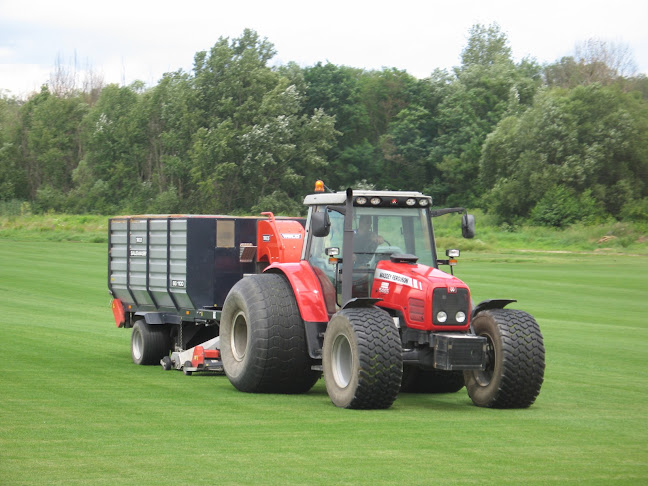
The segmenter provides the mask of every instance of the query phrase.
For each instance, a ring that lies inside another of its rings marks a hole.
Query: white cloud
[[[4,90],[9,92],[9,94],[21,98],[28,97],[31,93],[39,91],[41,86],[49,80],[49,70],[39,65],[31,64],[10,64],[0,63],[0,93]]]
[[[402,0],[398,2],[366,2],[334,0],[319,2],[288,0],[241,0],[237,2],[206,0],[186,0],[182,2],[139,0],[116,0],[106,3],[71,0],[0,0],[0,60],[2,64],[0,88],[28,91],[45,81],[59,56],[66,62],[76,56],[78,62],[103,72],[106,82],[128,83],[137,78],[154,85],[165,71],[190,70],[195,52],[208,49],[221,37],[238,37],[247,26],[275,44],[280,62],[294,61],[302,65],[311,65],[319,61],[367,68],[396,67],[419,77],[427,76],[436,68],[448,68],[458,64],[471,24],[497,22],[507,34],[516,59],[531,55],[541,62],[551,62],[572,53],[576,42],[595,37],[630,44],[641,72],[648,72],[648,47],[643,23],[648,16],[648,3],[631,0],[601,1],[567,1],[548,0],[535,4],[507,1],[468,0],[451,2],[434,0]]]

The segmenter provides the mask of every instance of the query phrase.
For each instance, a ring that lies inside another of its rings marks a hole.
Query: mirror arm
[[[466,212],[466,209],[461,207],[457,207],[459,208],[447,208],[435,210],[431,210],[430,213],[432,217],[436,217],[452,213],[462,213]]]

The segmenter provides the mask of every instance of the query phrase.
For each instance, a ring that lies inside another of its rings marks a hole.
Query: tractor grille
[[[436,325],[462,326],[466,324],[470,311],[469,293],[467,289],[463,288],[456,289],[456,293],[450,293],[447,288],[436,288],[433,293],[433,323]],[[460,323],[456,321],[455,315],[459,311],[463,311],[466,316],[466,320]],[[437,316],[440,311],[444,311],[447,315],[447,321],[442,323],[438,321]]]

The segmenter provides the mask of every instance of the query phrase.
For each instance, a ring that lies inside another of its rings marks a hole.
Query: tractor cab
[[[365,298],[383,298],[386,286],[375,288],[374,283],[377,270],[389,271],[390,264],[406,264],[435,269],[441,264],[455,263],[450,260],[438,260],[431,217],[452,212],[466,212],[463,208],[431,210],[432,198],[418,192],[349,190],[345,192],[329,193],[317,192],[306,197],[304,203],[309,207],[306,242],[304,246],[302,259],[309,261],[322,285],[329,312],[345,305],[350,299]],[[468,237],[474,236],[474,221],[470,215],[463,215],[463,234]],[[330,301],[335,295],[335,305]]]

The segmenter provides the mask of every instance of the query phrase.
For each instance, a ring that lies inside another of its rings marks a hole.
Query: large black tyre
[[[282,274],[257,274],[242,279],[231,289],[224,303],[220,327],[220,348],[224,371],[232,384],[240,391],[254,393],[282,393],[287,394],[304,393],[310,390],[320,376],[320,372],[311,370],[312,361],[309,357],[304,325],[291,286]]]
[[[475,334],[486,337],[488,341],[487,348],[487,365],[485,371],[464,371],[464,378],[469,396],[477,406],[493,408],[526,408],[533,404],[539,393],[543,382],[545,365],[545,352],[542,335],[535,319],[526,312],[509,309],[492,309],[478,313],[472,323]]]
[[[404,365],[403,378],[401,388],[401,393],[419,393],[424,394],[428,393],[432,394],[439,393],[456,393],[464,387],[464,374],[462,371],[426,370],[410,365]]]
[[[390,407],[399,393],[402,376],[402,351],[400,337],[392,319],[386,312],[375,307],[344,309],[333,316],[328,325],[325,333],[323,347],[323,368],[327,392],[332,402],[338,407],[354,409],[385,409]]]
[[[149,325],[143,320],[137,320],[133,326],[131,338],[131,355],[134,363],[140,365],[159,365],[161,360],[164,356],[168,356],[170,349],[170,336],[167,328],[162,325]]]

